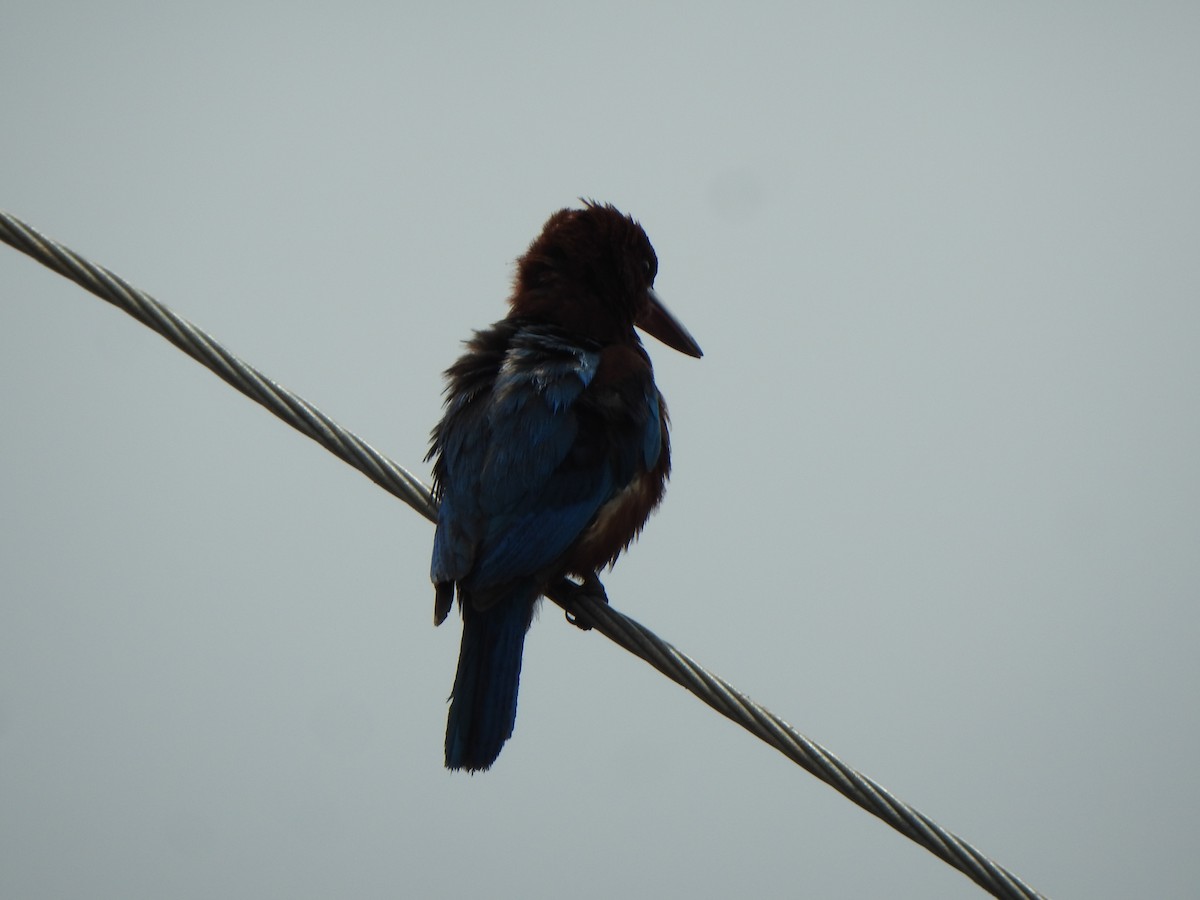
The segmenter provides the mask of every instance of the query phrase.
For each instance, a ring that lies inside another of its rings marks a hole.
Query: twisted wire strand
[[[0,209],[0,239],[125,312],[153,330],[242,393],[355,468],[435,523],[437,509],[429,490],[418,478],[351,432],[343,428],[311,404],[228,351],[210,335],[109,270],[91,262],[62,245],[42,235],[16,217]]]
[[[599,631],[702,700],[706,704],[756,736],[843,795],[963,873],[997,898],[1041,898],[1039,893],[976,849],[847,764],[816,742],[811,741],[778,716],[763,707],[634,620],[607,605],[571,595],[569,590],[558,584],[546,596],[570,610],[577,619]],[[581,601],[574,607],[565,598]]]
[[[592,627],[648,664],[854,802],[958,870],[995,897],[1029,900],[1043,897],[1009,871],[851,767],[641,625],[610,606],[573,590],[564,580],[549,588],[547,596],[586,626]],[[246,395],[356,469],[435,523],[437,510],[429,489],[419,479],[299,397],[226,350],[214,338],[104,267],[96,265],[41,234],[11,214],[0,210],[0,239],[134,317]]]

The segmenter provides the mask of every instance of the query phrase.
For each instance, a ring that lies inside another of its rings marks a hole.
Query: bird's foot
[[[584,577],[581,584],[576,584],[568,579],[563,579],[562,584],[569,585],[567,599],[570,603],[574,604],[578,598],[586,598],[605,605],[609,603],[604,586],[594,572]],[[584,631],[591,630],[592,626],[580,620],[574,610],[568,608],[565,612],[565,617],[571,624]]]

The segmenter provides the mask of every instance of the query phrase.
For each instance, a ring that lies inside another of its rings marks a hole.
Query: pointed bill
[[[650,302],[646,310],[635,323],[638,328],[670,347],[689,356],[700,358],[703,354],[698,344],[688,331],[670,312],[660,299],[655,291],[648,290]]]

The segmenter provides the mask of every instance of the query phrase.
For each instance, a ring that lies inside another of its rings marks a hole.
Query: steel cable
[[[567,583],[559,583],[546,593],[583,625],[592,627],[701,699],[706,704],[766,742],[801,767],[964,874],[994,896],[1004,898],[1038,898],[1042,895],[968,844],[851,767],[635,621],[607,605],[571,590]],[[12,215],[0,210],[0,239],[139,320],[243,393],[436,523],[436,506],[430,491],[419,479],[308,403],[229,352],[209,335],[107,269],[94,264],[60,244],[45,237]]]

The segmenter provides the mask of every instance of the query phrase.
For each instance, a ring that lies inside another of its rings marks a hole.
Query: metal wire
[[[0,210],[0,239],[137,319],[237,389],[408,504],[433,523],[438,515],[430,491],[417,477],[344,428],[302,398],[277,383],[224,348],[213,337],[106,268],[97,265],[43,235],[10,214]]]
[[[994,897],[1037,899],[1043,896],[968,844],[854,769],[644,627],[611,607],[582,595],[563,582],[552,587],[546,595],[584,625],[592,627],[701,699],[709,706],[763,740],[823,782],[966,875]],[[12,215],[0,210],[0,239],[139,320],[233,386],[358,470],[431,521],[436,522],[436,507],[429,490],[419,479],[309,404],[226,350],[209,335],[107,269],[94,264],[53,240],[46,238]]]

